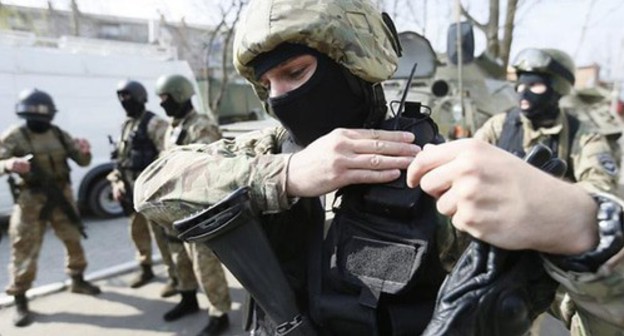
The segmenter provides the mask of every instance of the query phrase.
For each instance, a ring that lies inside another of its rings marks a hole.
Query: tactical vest
[[[152,162],[158,157],[158,151],[155,144],[149,137],[147,130],[148,125],[151,119],[155,116],[152,112],[146,111],[141,120],[138,126],[135,130],[131,130],[129,135],[124,140],[126,147],[122,154],[118,157],[118,165],[121,169],[130,171],[136,174],[141,172]]]
[[[434,200],[419,188],[407,188],[405,171],[401,177],[387,184],[347,186],[336,193],[340,203],[334,210],[335,216],[325,235],[324,211],[318,199],[300,199],[290,210],[280,214],[263,216],[265,231],[296,297],[300,311],[310,317],[324,335],[355,336],[392,336],[417,335],[423,332],[432,317],[437,293],[445,277],[436,246],[436,231],[439,219]],[[381,129],[392,129],[397,125],[416,134],[416,143],[421,146],[439,141],[437,127],[429,117],[419,116],[415,118],[399,118],[385,121]],[[258,335],[271,335],[276,326],[261,310],[256,310],[259,327]]]
[[[51,125],[50,130],[58,141],[58,143],[54,144],[47,143],[46,148],[41,148],[33,143],[26,126],[21,126],[19,129],[29,147],[24,149],[25,153],[16,153],[19,157],[31,153],[33,156],[33,161],[46,173],[58,183],[62,185],[70,182],[70,168],[67,161],[70,151],[70,146],[66,142],[62,132],[59,127],[55,125]],[[24,184],[28,187],[37,187],[31,179],[31,174],[26,174],[23,176]]]
[[[522,122],[520,118],[521,114],[521,110],[517,107],[507,113],[504,122],[500,137],[496,145],[501,148],[517,156],[522,157],[526,154],[523,147],[524,132]],[[572,151],[575,136],[580,126],[580,122],[576,117],[564,112],[568,125],[568,150]],[[559,156],[558,151],[559,139],[558,135],[552,135],[545,145],[549,147],[555,156]],[[569,181],[575,181],[573,163],[569,154],[567,158],[560,158],[566,161],[568,167],[565,176]]]

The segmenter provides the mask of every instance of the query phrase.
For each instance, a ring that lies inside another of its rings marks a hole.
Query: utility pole
[[[76,0],[72,0],[71,4],[72,18],[73,24],[74,36],[80,36],[80,14],[78,6]]]

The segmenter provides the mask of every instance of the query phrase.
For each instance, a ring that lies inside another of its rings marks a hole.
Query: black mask
[[[137,118],[145,109],[145,105],[132,99],[128,99],[128,100],[121,101],[122,106],[126,112],[126,115],[131,118]]]
[[[33,132],[38,133],[43,133],[47,131],[51,128],[51,124],[49,121],[33,120],[27,120],[26,122],[27,128]]]
[[[523,109],[522,112],[532,123],[536,127],[547,126],[553,122],[557,117],[559,113],[558,102],[561,97],[553,88],[548,77],[539,74],[531,73],[521,73],[518,79],[518,84],[524,84],[528,87],[521,92],[518,92],[518,98],[520,102],[523,99],[528,101],[530,105],[528,109]],[[541,83],[545,84],[547,88],[545,92],[540,94],[533,93],[527,88],[536,83]]]
[[[192,104],[190,100],[180,103],[176,102],[173,98],[170,97],[164,101],[159,104],[164,109],[167,116],[172,117],[177,119],[182,118],[188,114],[192,109]]]
[[[362,128],[369,114],[369,108],[361,94],[357,94],[349,83],[347,76],[354,76],[341,66],[324,55],[316,54],[317,66],[315,72],[309,80],[298,88],[281,96],[267,99],[268,105],[279,120],[290,133],[298,145],[305,146],[336,128]]]

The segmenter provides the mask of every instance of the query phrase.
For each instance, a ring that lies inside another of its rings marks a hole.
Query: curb
[[[124,263],[90,273],[85,275],[85,280],[90,281],[97,281],[125,274],[130,273],[138,268],[138,263],[135,261]],[[69,286],[71,280],[67,279],[68,280],[53,283],[29,289],[26,293],[27,298],[30,300],[56,293],[66,290]],[[0,296],[0,308],[6,308],[14,305],[14,300],[13,296],[7,295],[5,296]],[[153,255],[153,265],[159,264],[162,260],[160,256]]]

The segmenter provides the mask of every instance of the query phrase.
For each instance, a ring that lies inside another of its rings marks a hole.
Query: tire
[[[103,176],[96,179],[91,185],[87,193],[87,204],[89,212],[96,217],[103,218],[109,218],[118,217],[123,215],[123,210],[119,203],[112,198],[112,188],[109,181]]]

